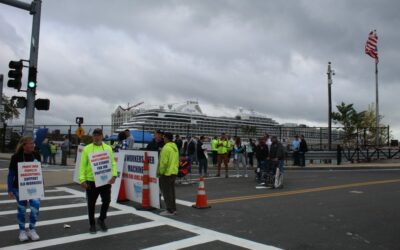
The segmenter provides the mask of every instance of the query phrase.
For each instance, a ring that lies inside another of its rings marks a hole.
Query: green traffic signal
[[[28,88],[31,89],[35,89],[37,85],[37,71],[36,67],[31,67],[29,68],[28,79]]]
[[[32,81],[29,81],[28,84],[28,88],[36,88],[36,82]]]

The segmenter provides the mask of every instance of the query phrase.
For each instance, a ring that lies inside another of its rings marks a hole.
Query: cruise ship
[[[209,137],[218,136],[223,132],[230,136],[239,136],[242,138],[257,138],[262,136],[266,133],[277,136],[282,140],[291,141],[296,134],[304,134],[307,140],[311,143],[322,143],[322,137],[324,144],[327,140],[327,129],[312,128],[302,125],[281,125],[271,118],[264,114],[250,110],[240,109],[237,115],[233,117],[223,117],[209,116],[203,113],[197,101],[188,101],[184,103],[164,105],[153,108],[138,108],[133,112],[129,121],[123,123],[117,130],[132,129],[152,132],[156,130],[161,130],[170,132],[176,135],[177,134],[183,137],[204,135]]]

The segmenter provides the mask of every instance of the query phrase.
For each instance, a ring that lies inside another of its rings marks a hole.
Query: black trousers
[[[111,199],[111,185],[109,184],[100,187],[96,187],[94,182],[92,182],[88,181],[88,187],[86,191],[86,195],[88,207],[88,211],[89,221],[90,225],[95,225],[95,208],[97,199],[100,194],[102,201],[102,202],[100,214],[99,219],[101,220],[105,220],[107,216],[107,213]]]
[[[254,163],[253,159],[254,153],[252,152],[251,152],[247,153],[247,154],[249,161],[249,165],[253,167]]]
[[[175,190],[175,183],[176,175],[167,176],[163,175],[162,174],[159,178],[159,183],[162,194],[163,195],[167,210],[172,213],[176,211],[176,207]]]
[[[212,162],[214,166],[217,164],[217,151],[211,151],[212,153]]]

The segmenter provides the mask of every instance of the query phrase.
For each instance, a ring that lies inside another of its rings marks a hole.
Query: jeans
[[[46,164],[48,163],[48,161],[49,155],[45,155],[44,153],[43,158],[43,162],[41,163]]]
[[[261,180],[262,175],[266,170],[266,161],[264,160],[265,161],[258,160],[257,163],[256,176],[258,180]]]
[[[206,158],[199,158],[199,173],[201,176],[204,170],[204,174],[206,175],[207,173],[208,163],[208,159]]]
[[[251,152],[247,153],[247,155],[249,160],[249,164],[252,168],[253,166],[253,157],[254,153],[252,152]]]
[[[56,159],[55,161],[56,156],[55,152],[53,155],[53,152],[50,156],[50,165],[53,165],[51,164],[55,165],[56,163]]]
[[[17,202],[17,219],[20,231],[21,230],[25,230],[25,221],[26,209],[28,204],[28,200],[19,200],[19,191],[17,188],[13,188],[12,192]],[[39,214],[40,203],[40,199],[33,199],[29,200],[30,211],[29,224],[29,229],[35,229],[37,218]]]
[[[236,170],[236,174],[239,175],[239,164],[242,163],[244,170],[244,174],[247,175],[247,166],[246,161],[244,155],[245,154],[240,153],[239,154],[235,154],[234,159],[234,165]]]
[[[278,160],[278,167],[280,171],[280,173],[284,173],[284,160]]]
[[[293,151],[293,164],[294,166],[298,166],[300,165],[299,152],[300,151]]]

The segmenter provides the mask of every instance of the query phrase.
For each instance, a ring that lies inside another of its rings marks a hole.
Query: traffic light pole
[[[41,15],[41,0],[33,0],[30,12],[33,16],[32,29],[32,34],[30,51],[29,68],[33,67],[37,68],[38,57],[39,45],[40,21]],[[25,117],[25,123],[24,136],[33,136],[34,122],[35,100],[36,88],[27,88],[27,103]]]
[[[33,67],[37,69],[39,45],[40,22],[41,14],[41,0],[33,0],[31,4],[15,0],[0,0],[0,2],[5,4],[29,11],[32,16],[33,16],[31,41],[30,52],[29,67]],[[36,88],[27,88],[27,99],[25,117],[24,136],[33,136],[34,122],[35,100],[35,96]]]

